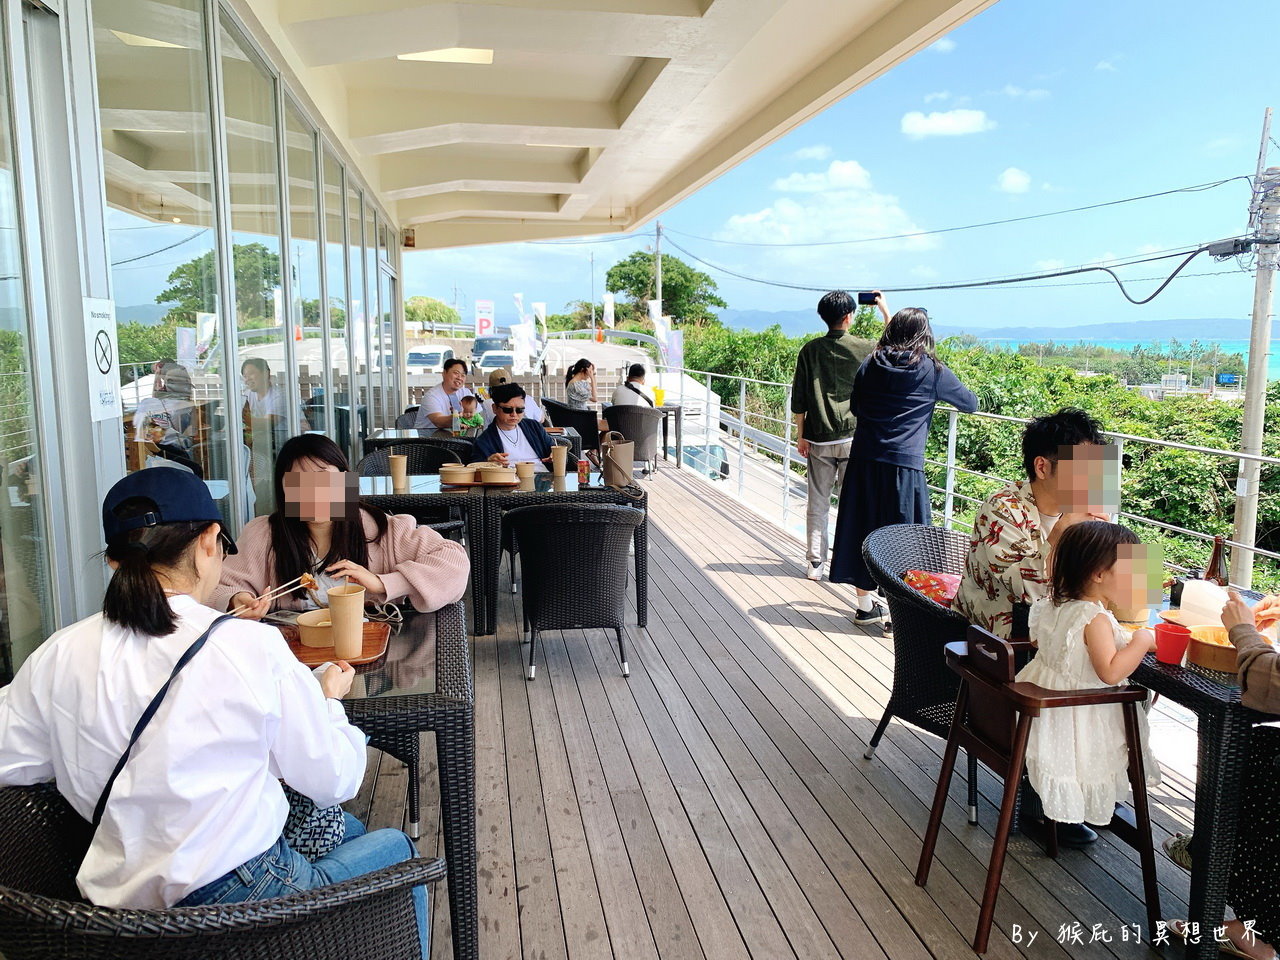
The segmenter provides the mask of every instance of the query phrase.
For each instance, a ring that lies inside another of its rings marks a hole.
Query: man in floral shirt
[[[1067,527],[1088,517],[1103,515],[1113,496],[1118,500],[1117,489],[1106,489],[1103,504],[1096,503],[1099,478],[1105,473],[1095,468],[1103,459],[1103,451],[1090,448],[1105,444],[1098,423],[1081,410],[1070,408],[1039,418],[1027,425],[1022,440],[1023,466],[1028,476],[995,492],[979,507],[962,579],[953,607],[972,622],[1008,640],[1014,625],[1014,604],[1029,604],[1049,594],[1048,560],[1053,547]]]

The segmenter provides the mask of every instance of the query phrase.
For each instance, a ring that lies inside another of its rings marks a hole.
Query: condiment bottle
[[[1229,584],[1229,574],[1227,566],[1224,536],[1218,535],[1214,537],[1213,549],[1203,578],[1226,588]]]

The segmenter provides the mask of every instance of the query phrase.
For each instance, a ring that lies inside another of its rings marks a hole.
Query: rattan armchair
[[[420,406],[416,404],[406,407],[403,413],[396,418],[394,425],[396,429],[412,429],[415,427]]]
[[[357,470],[361,477],[390,476],[389,456],[394,455],[403,455],[407,457],[407,474],[416,475],[439,473],[442,464],[457,464],[463,462],[455,452],[438,446],[416,443],[405,443],[376,449],[365,455],[358,465]]]
[[[659,448],[658,440],[660,428],[665,418],[664,414],[651,407],[632,404],[616,404],[605,408],[604,417],[611,430],[621,433],[625,439],[634,443],[633,459],[646,464],[645,471],[649,473],[649,464],[656,473]]]
[[[409,861],[338,884],[287,897],[235,904],[150,910],[102,908],[87,904],[75,888],[75,874],[89,844],[89,827],[50,784],[0,789],[0,951],[7,960],[156,960],[174,958],[197,960],[343,960],[355,956],[385,960],[415,960],[421,956],[411,889],[445,877],[445,861],[438,859]]]
[[[599,437],[599,418],[593,410],[579,410],[571,407],[564,403],[548,398],[543,398],[540,402],[554,427],[572,427],[580,436],[584,453],[591,451],[598,453],[600,444]]]
[[[535,656],[541,630],[611,628],[616,635],[623,676],[630,676],[622,632],[625,626],[628,549],[637,528],[644,520],[644,511],[633,507],[601,504],[593,505],[552,504],[512,508],[503,515],[519,551],[523,582],[522,603],[530,648],[526,679],[535,679]]]
[[[933,601],[902,581],[902,576],[908,569],[962,575],[970,538],[963,534],[932,526],[899,523],[878,529],[865,538],[862,550],[865,563],[887,603],[893,627],[894,661],[893,685],[889,701],[864,755],[871,759],[892,717],[897,717],[943,739],[949,734],[959,688],[959,678],[945,663],[944,649],[947,643],[964,640],[970,623],[964,616]],[[977,823],[976,761],[971,754],[968,761],[969,783],[968,809],[970,823]]]

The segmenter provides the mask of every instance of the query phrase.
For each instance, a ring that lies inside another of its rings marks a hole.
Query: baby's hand
[[[1131,638],[1131,642],[1139,645],[1149,652],[1156,650],[1156,641],[1154,632],[1150,629],[1144,627],[1134,631]]]

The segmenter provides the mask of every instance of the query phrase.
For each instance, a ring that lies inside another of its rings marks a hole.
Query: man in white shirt
[[[431,429],[452,430],[455,415],[461,414],[461,401],[464,397],[475,395],[466,386],[466,362],[453,357],[445,362],[441,384],[428,390],[422,398],[414,426],[418,429]]]
[[[655,398],[650,390],[645,384],[646,369],[642,364],[636,363],[629,367],[626,381],[615,389],[611,401],[613,405],[639,405],[651,407],[656,407]]]
[[[274,418],[282,421],[285,417],[284,401],[279,391],[272,383],[269,365],[265,359],[258,357],[249,357],[243,363],[241,372],[245,387],[244,399],[249,411],[249,416],[255,419]]]

